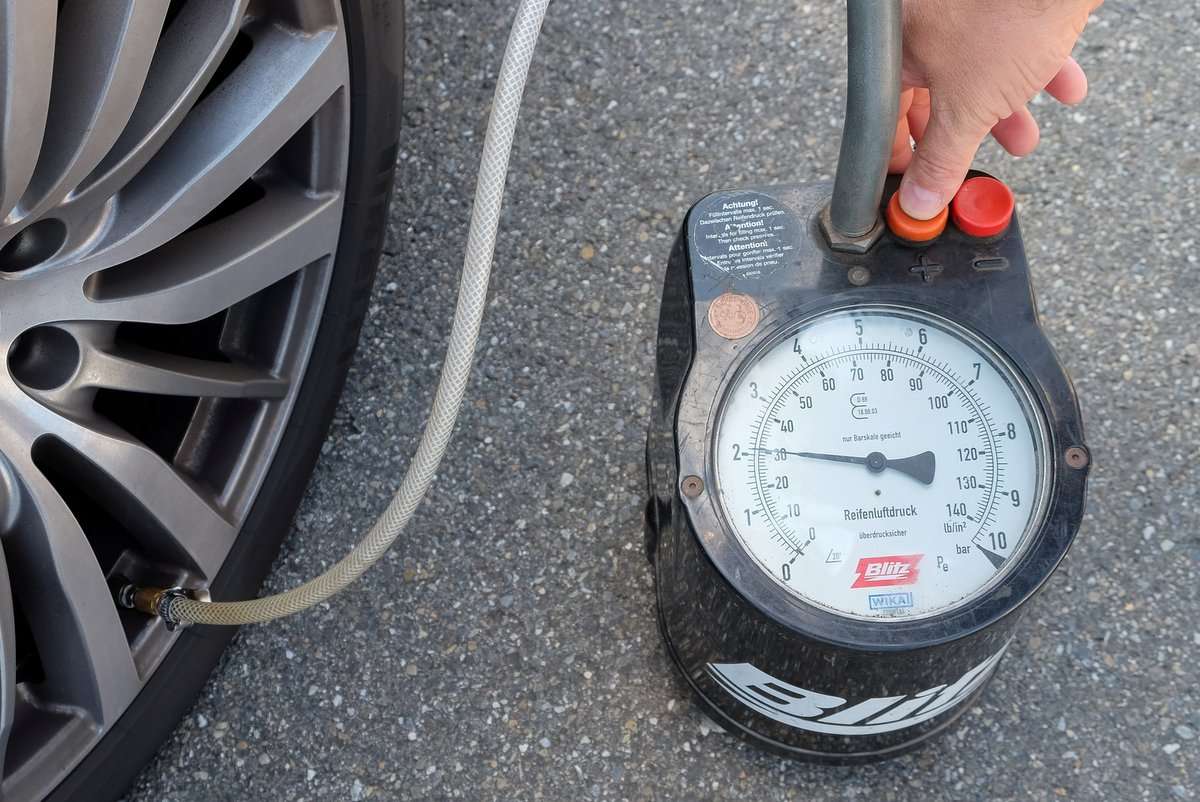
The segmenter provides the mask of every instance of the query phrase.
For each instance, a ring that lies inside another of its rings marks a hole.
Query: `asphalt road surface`
[[[642,458],[660,280],[674,231],[691,202],[716,188],[829,177],[835,162],[844,90],[842,3],[790,0],[595,0],[554,3],[528,94],[499,247],[498,272],[469,403],[438,484],[401,546],[354,589],[309,615],[242,631],[198,703],[133,790],[130,800],[544,799],[549,800],[1192,800],[1200,797],[1200,287],[1196,225],[1200,180],[1197,4],[1164,0],[1109,0],[1092,22],[1076,55],[1091,74],[1093,97],[1077,110],[1038,102],[1044,144],[1031,158],[1014,162],[989,145],[979,161],[1015,187],[1045,324],[1078,385],[1096,461],[1087,517],[1073,552],[1027,613],[995,683],[954,733],[912,756],[869,768],[818,768],[769,757],[724,734],[700,715],[676,682],[656,631],[650,574],[641,548]],[[340,557],[381,509],[405,467],[434,385],[447,329],[488,104],[514,2],[507,0],[423,0],[410,4],[406,126],[387,251],[357,361],[316,475],[268,588],[288,588]]]

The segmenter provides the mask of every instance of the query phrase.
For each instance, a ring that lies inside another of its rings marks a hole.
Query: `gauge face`
[[[1046,505],[1048,434],[1025,383],[1003,357],[973,334],[944,319],[912,309],[880,306],[830,312],[812,319],[753,355],[725,400],[717,426],[715,466],[720,504],[737,538],[764,571],[796,597],[834,613],[855,618],[901,620],[928,617],[964,605],[1001,581],[1033,539]]]

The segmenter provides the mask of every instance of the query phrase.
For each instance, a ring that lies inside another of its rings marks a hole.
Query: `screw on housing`
[[[850,269],[847,274],[847,278],[850,283],[855,286],[865,286],[870,282],[871,276],[870,271],[866,268],[861,266],[857,266]]]
[[[1065,453],[1065,458],[1067,465],[1073,469],[1080,470],[1086,467],[1090,464],[1090,453],[1084,448],[1076,446],[1067,449]]]

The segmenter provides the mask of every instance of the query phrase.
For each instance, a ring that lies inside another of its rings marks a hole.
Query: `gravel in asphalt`
[[[1029,610],[994,684],[955,732],[911,756],[869,768],[818,768],[770,757],[724,734],[697,712],[676,680],[656,632],[651,580],[641,547],[642,459],[660,278],[675,230],[691,202],[717,187],[828,178],[835,162],[844,92],[843,4],[787,0],[621,0],[553,4],[529,90],[499,246],[498,273],[468,405],[437,487],[398,549],[351,591],[308,615],[242,631],[191,713],[132,790],[129,800],[543,799],[548,800],[1200,800],[1200,300],[1196,230],[1200,177],[1197,5],[1166,0],[1109,0],[1096,15],[1076,54],[1092,78],[1093,98],[1077,109],[1036,102],[1044,140],[1035,156],[1015,162],[989,144],[979,161],[1015,187],[1045,324],[1078,385],[1095,460],[1088,515],[1072,554]],[[339,558],[382,508],[407,463],[434,385],[447,330],[488,104],[513,4],[507,0],[422,0],[410,4],[406,124],[388,245],[355,367],[313,482],[267,589],[288,588]]]

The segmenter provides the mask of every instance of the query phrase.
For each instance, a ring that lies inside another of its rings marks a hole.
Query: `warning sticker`
[[[712,271],[733,279],[757,280],[793,263],[797,255],[799,224],[794,214],[776,199],[759,192],[722,193],[710,199],[699,211],[692,230],[692,243],[698,257]]]

